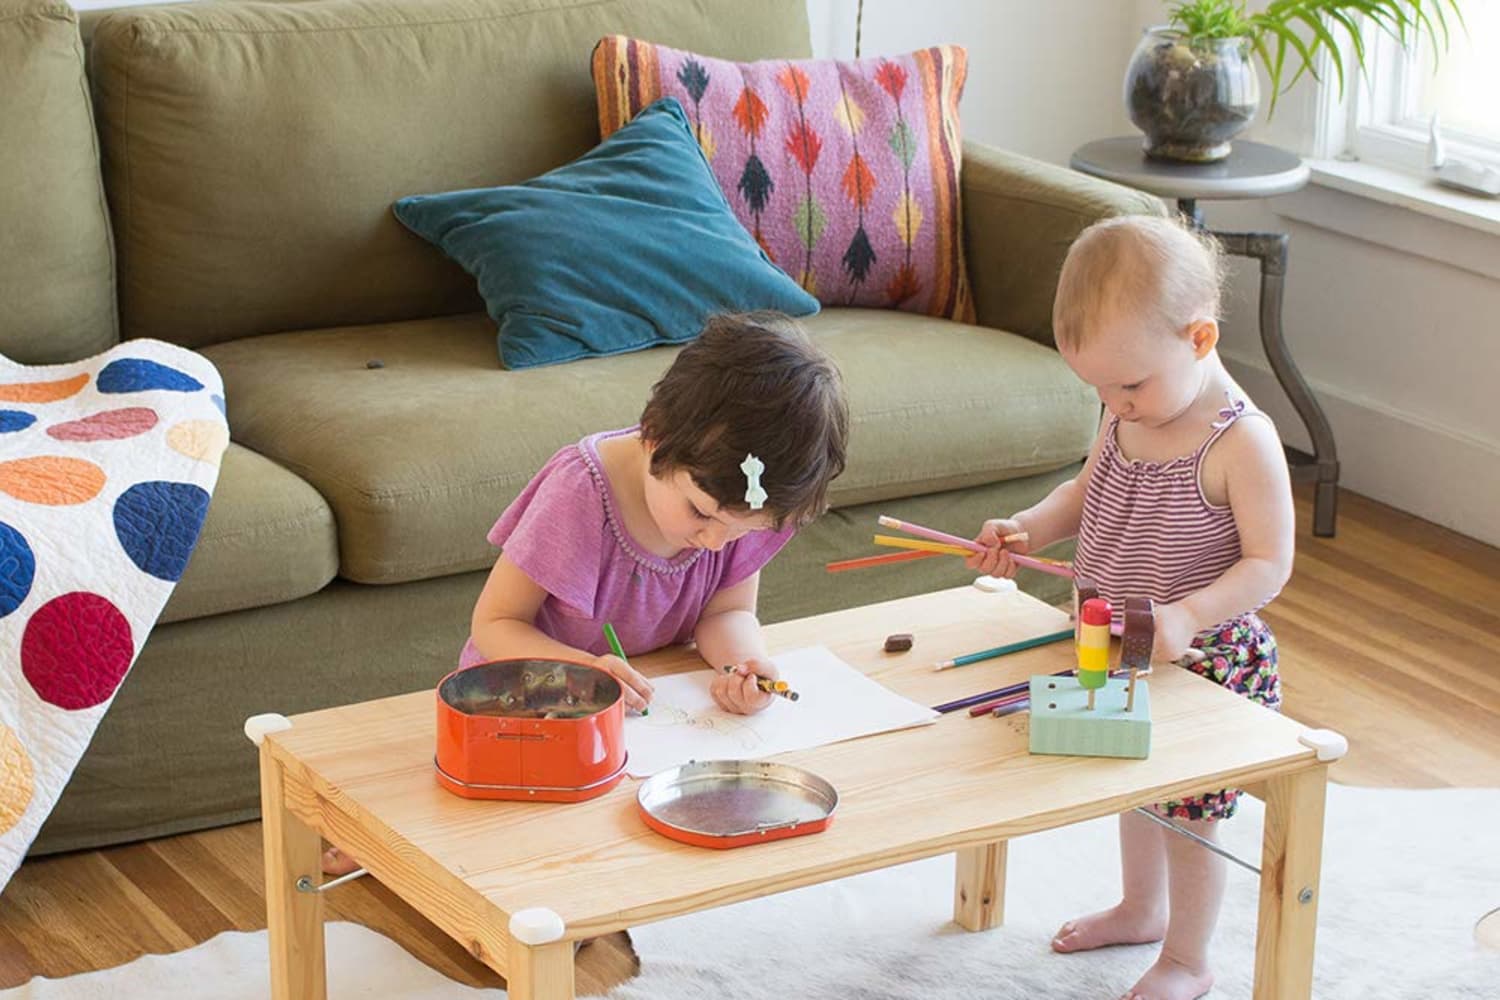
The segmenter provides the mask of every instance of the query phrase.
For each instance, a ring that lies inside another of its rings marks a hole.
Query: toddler
[[[1027,510],[985,523],[976,540],[988,549],[967,562],[985,573],[1014,576],[1015,566],[1001,538],[1019,531],[1028,537],[1010,549],[1022,553],[1077,535],[1076,572],[1095,581],[1119,617],[1126,597],[1151,597],[1157,611],[1153,661],[1175,662],[1190,646],[1206,654],[1192,669],[1274,710],[1281,703],[1275,639],[1255,612],[1277,594],[1291,573],[1295,522],[1286,461],[1275,427],[1230,377],[1216,351],[1221,280],[1220,251],[1213,241],[1164,218],[1130,217],[1105,220],[1084,231],[1068,251],[1056,293],[1053,321],[1059,352],[1076,374],[1096,389],[1106,411],[1082,472]],[[1115,907],[1064,923],[1051,945],[1063,953],[1125,943],[1163,942],[1160,956],[1125,996],[1134,1000],[1191,1000],[1212,987],[1206,951],[1223,896],[1225,863],[1210,851],[1132,811],[1120,816],[1123,898]],[[1215,842],[1217,822],[1233,814],[1240,790],[1230,789],[1156,805],[1157,812]]]

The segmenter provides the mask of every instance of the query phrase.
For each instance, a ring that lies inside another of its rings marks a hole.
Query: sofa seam
[[[187,27],[153,22],[153,26],[163,35],[208,35],[212,34],[245,35],[318,34],[330,32],[357,32],[398,28],[418,28],[473,24],[487,22],[500,23],[526,16],[615,5],[620,0],[586,0],[578,3],[499,14],[488,13],[466,18],[459,17],[424,21],[399,21],[359,24],[273,28],[253,28],[233,26],[201,26]]]

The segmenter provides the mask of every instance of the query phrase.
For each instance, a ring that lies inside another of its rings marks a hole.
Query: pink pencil
[[[1013,561],[1018,565],[1031,568],[1047,574],[1063,577],[1071,579],[1075,575],[1073,570],[1070,566],[1012,552],[1010,554]]]
[[[883,515],[878,518],[878,523],[882,526],[897,529],[916,536],[959,546],[974,552],[983,553],[986,549],[974,541]]]

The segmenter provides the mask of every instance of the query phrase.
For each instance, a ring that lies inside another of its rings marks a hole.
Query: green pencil
[[[605,622],[603,626],[603,631],[612,653],[621,660],[628,664],[628,660],[612,624]],[[640,711],[641,716],[649,715],[649,707],[643,707]]]
[[[1073,628],[1055,632],[993,648],[964,655],[937,663],[935,669],[942,670],[965,665],[997,657],[1074,637],[1075,633]]]

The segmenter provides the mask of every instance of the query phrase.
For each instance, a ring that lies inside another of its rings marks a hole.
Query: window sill
[[[1500,200],[1441,187],[1430,179],[1366,163],[1310,158],[1311,180],[1306,189],[1270,200],[1271,208],[1284,217],[1434,260],[1500,280]]]

